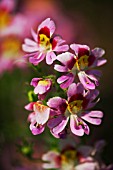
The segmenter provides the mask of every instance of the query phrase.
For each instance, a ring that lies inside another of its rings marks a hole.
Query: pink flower
[[[13,14],[13,12],[15,5],[15,1],[13,0],[2,0],[2,2],[0,4],[0,37],[2,37],[12,35],[17,35],[23,38],[25,36],[27,36],[30,30],[31,24],[28,26],[28,22],[29,22],[27,18],[28,17],[20,13],[17,13]]]
[[[68,45],[62,45],[65,41],[60,38],[59,36],[54,36],[53,38],[53,35],[55,31],[55,25],[53,21],[48,18],[42,22],[38,27],[37,31],[37,35],[33,30],[31,32],[34,40],[33,40],[26,38],[25,40],[25,44],[22,45],[22,47],[24,51],[30,53],[25,56],[29,57],[29,62],[30,62],[35,65],[38,65],[46,56],[46,63],[50,65],[50,63],[51,65],[56,58],[56,56],[55,52],[60,52],[68,50]]]
[[[60,137],[60,133],[65,129],[70,118],[70,128],[72,133],[78,136],[83,136],[85,132],[88,136],[89,132],[89,128],[87,124],[82,120],[84,120],[92,124],[96,125],[100,125],[101,123],[101,118],[103,117],[103,113],[100,111],[94,110],[96,111],[88,111],[88,109],[90,109],[95,106],[98,101],[96,99],[99,93],[99,91],[98,90],[94,90],[88,91],[86,92],[82,84],[78,83],[77,85],[74,83],[70,85],[67,92],[68,100],[66,100],[60,97],[54,97],[48,100],[47,105],[58,113],[57,116],[53,118],[48,121],[48,126],[50,129],[52,134],[56,137]]]
[[[30,125],[30,129],[33,135],[35,135],[39,134],[43,132],[45,128],[45,124],[46,124],[49,118],[50,114],[50,109],[49,107],[42,104],[42,102],[38,101],[36,102],[32,102],[25,106],[25,109],[30,111],[34,111],[33,112],[29,114],[28,119],[28,120],[31,124]]]
[[[50,91],[52,83],[53,82],[49,79],[45,79],[45,80],[41,78],[33,78],[30,84],[35,87],[34,92],[36,94],[38,94],[38,99],[40,100],[44,100],[44,99],[49,91]]]
[[[22,58],[22,55],[24,55],[22,50],[21,49],[21,43],[22,41],[20,37],[13,35],[11,36],[5,36],[5,37],[0,39],[0,73],[1,75],[4,71],[11,70],[16,67],[22,68],[26,68],[26,63],[25,59]]]
[[[68,72],[68,74],[66,74],[57,79],[57,82],[62,85],[59,86],[62,88],[67,88],[74,80],[76,75],[78,77],[80,81],[86,89],[95,89],[95,87],[99,84],[98,80],[101,74],[100,71],[96,70],[91,70],[96,66],[100,66],[106,63],[107,61],[107,60],[102,58],[105,52],[104,50],[100,48],[96,48],[90,51],[90,49],[88,46],[84,45],[74,44],[69,45],[74,52],[74,54],[69,52],[66,52],[61,54],[57,56],[57,60],[61,62],[63,64],[61,65],[56,64],[54,68],[56,70],[60,72]]]
[[[94,161],[94,159],[90,157],[84,157],[83,155],[73,148],[67,148],[61,152],[55,151],[50,151],[44,154],[43,153],[42,159],[43,161],[47,161],[47,163],[43,163],[43,168],[45,169],[56,168],[54,169],[58,168],[62,170],[95,170],[95,169],[99,170],[98,163]],[[83,161],[81,163],[81,160],[85,160]]]

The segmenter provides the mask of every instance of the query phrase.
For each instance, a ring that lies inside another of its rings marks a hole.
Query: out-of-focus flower
[[[60,52],[68,50],[68,45],[62,45],[65,41],[58,36],[53,37],[53,35],[55,31],[55,25],[53,21],[48,18],[42,22],[38,27],[37,31],[37,35],[32,29],[32,32],[31,32],[34,39],[35,40],[33,40],[26,38],[25,40],[25,44],[22,45],[22,47],[24,51],[30,53],[25,56],[29,57],[29,62],[30,62],[35,65],[38,65],[46,56],[46,63],[50,65],[51,64],[52,64],[55,59],[56,61],[56,56],[55,52]]]
[[[60,72],[68,72],[68,74],[64,75],[57,79],[57,82],[62,85],[59,86],[62,88],[67,88],[74,80],[76,75],[78,77],[80,81],[86,89],[95,89],[95,86],[98,86],[99,83],[98,80],[101,74],[102,73],[98,70],[93,70],[91,69],[97,66],[100,66],[106,63],[107,61],[107,60],[102,58],[105,52],[104,50],[100,48],[96,48],[90,51],[90,48],[86,45],[75,44],[71,44],[70,46],[73,51],[74,49],[74,52],[75,54],[68,52],[63,53],[57,56],[57,60],[61,62],[63,64],[61,65],[56,64],[54,68],[56,70]]]
[[[79,136],[83,136],[85,134],[83,133],[89,134],[89,128],[87,124],[82,120],[84,120],[92,124],[96,125],[100,125],[101,123],[101,119],[103,116],[103,112],[95,110],[96,111],[88,111],[88,109],[91,109],[98,101],[96,99],[99,93],[99,91],[95,89],[96,90],[93,90],[85,92],[85,90],[82,84],[80,83],[77,84],[77,85],[74,83],[70,85],[67,92],[68,100],[66,100],[60,97],[54,97],[50,99],[49,100],[47,103],[48,106],[58,112],[58,115],[54,118],[50,119],[48,123],[48,127],[50,128],[51,132],[54,136],[59,137],[59,134],[65,129],[67,124],[70,118],[70,126],[72,133]]]
[[[28,26],[28,20],[26,16],[22,14],[17,12],[18,13],[13,13],[15,5],[16,5],[16,2],[13,0],[2,0],[2,2],[0,2],[0,37],[2,37],[12,35],[17,35],[21,37],[27,36],[28,35],[30,31],[29,32],[31,24]]]
[[[46,124],[49,118],[50,114],[50,109],[49,107],[42,104],[42,102],[38,101],[36,102],[32,102],[25,106],[25,109],[30,111],[34,111],[28,116],[28,120],[31,124],[30,123],[30,128],[31,132],[35,135],[39,134],[43,132],[45,128],[45,124]]]
[[[9,70],[13,70],[11,69],[17,67],[21,68],[25,68],[26,66],[25,58],[24,60],[22,57],[22,55],[24,55],[23,51],[21,49],[21,45],[22,41],[20,37],[18,36],[12,35],[10,36],[5,36],[5,37],[0,39],[0,74],[1,74],[5,71]]]
[[[43,100],[46,96],[49,91],[50,91],[52,83],[51,79],[47,79],[37,78],[33,78],[30,84],[31,85],[35,87],[34,89],[34,93],[37,94],[38,94],[38,98],[39,100]]]
[[[62,170],[95,170],[95,169],[99,170],[98,167],[98,163],[93,160],[93,158],[89,157],[85,157],[79,152],[73,148],[68,148],[63,151],[61,152],[54,151],[50,151],[44,154],[43,153],[42,159],[43,161],[47,161],[47,163],[43,163],[43,168],[46,169],[54,168],[58,168]]]
[[[17,3],[13,0],[2,0],[0,3],[0,73],[1,75],[4,71],[11,70],[16,67],[23,68],[27,67],[26,66],[26,62],[23,58],[24,53],[21,48],[21,45],[23,41],[24,36],[26,36],[29,34],[31,25],[30,23],[28,27],[28,21],[27,17],[20,13],[16,12],[15,13],[12,11],[16,10],[14,8],[16,4]]]
[[[101,141],[97,141],[93,147],[89,145],[80,145],[75,148],[71,146],[67,146],[66,148],[61,151],[57,151],[51,150],[46,153],[42,155],[42,160],[45,161],[42,166],[45,169],[54,168],[52,169],[58,168],[62,170],[111,170],[113,169],[113,165],[106,166],[104,162],[103,162],[101,158],[101,154],[102,150],[105,145],[105,141],[103,140],[99,140]]]

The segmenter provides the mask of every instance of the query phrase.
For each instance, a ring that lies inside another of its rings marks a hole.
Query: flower
[[[67,46],[69,45],[60,45],[65,42],[65,41],[60,38],[59,36],[54,36],[53,38],[53,35],[55,31],[55,25],[53,21],[48,18],[42,22],[38,27],[37,31],[37,35],[33,30],[31,32],[34,40],[33,40],[26,38],[25,40],[25,44],[22,45],[23,51],[30,53],[25,56],[29,57],[29,62],[35,65],[38,65],[46,56],[46,63],[50,65],[50,63],[51,65],[56,58],[56,56],[55,52],[58,52],[67,51],[69,47]]]
[[[98,165],[98,163],[93,160],[93,158],[89,157],[91,156],[85,157],[79,152],[74,148],[67,148],[65,149],[60,152],[52,150],[42,155],[42,159],[43,161],[47,161],[47,163],[43,163],[43,165],[42,165],[44,169],[57,168],[61,169],[62,170],[95,170],[95,169],[99,170]]]
[[[37,78],[33,78],[31,81],[30,85],[34,86],[35,87],[34,92],[36,94],[38,94],[38,98],[39,100],[43,100],[46,96],[49,91],[50,91],[52,83],[51,79],[47,79]]]
[[[68,72],[68,74],[64,75],[63,75],[57,79],[57,82],[62,85],[59,86],[62,88],[67,88],[74,80],[77,74],[80,81],[86,89],[95,89],[95,87],[99,84],[98,80],[101,74],[102,73],[98,70],[91,70],[96,66],[100,66],[106,63],[107,61],[107,60],[102,58],[105,52],[104,50],[100,48],[96,48],[92,50],[86,45],[75,44],[71,44],[70,46],[73,51],[74,49],[74,54],[69,52],[66,52],[61,54],[57,56],[57,60],[61,62],[62,64],[63,65],[56,64],[54,67],[54,69],[60,72]]]
[[[0,73],[1,75],[4,71],[11,70],[16,67],[22,68],[26,68],[26,63],[25,59],[22,58],[23,52],[21,49],[21,43],[22,41],[20,37],[16,35],[17,36],[14,35],[10,36],[5,36],[5,37],[0,39]]]
[[[96,90],[90,90],[86,92],[82,84],[80,83],[77,84],[73,83],[69,86],[67,93],[68,99],[69,100],[66,100],[60,97],[54,97],[48,100],[47,105],[54,110],[57,111],[57,116],[53,118],[48,121],[48,127],[50,128],[51,132],[55,137],[59,137],[59,134],[65,129],[67,124],[70,118],[70,128],[73,134],[77,135],[78,136],[83,136],[85,132],[88,136],[89,132],[89,128],[87,124],[82,120],[84,120],[92,124],[96,125],[100,125],[101,123],[101,119],[103,116],[103,112],[95,110],[96,111],[88,111],[88,109],[90,109],[98,102],[98,98],[96,101],[96,99],[99,93],[99,91],[95,89]]]
[[[43,105],[41,101],[36,101],[38,102],[32,102],[25,106],[25,109],[30,111],[34,111],[33,112],[29,114],[28,119],[28,120],[31,124],[30,125],[30,129],[33,135],[36,135],[42,133],[44,131],[46,122],[48,121],[50,113],[50,108],[47,106]]]

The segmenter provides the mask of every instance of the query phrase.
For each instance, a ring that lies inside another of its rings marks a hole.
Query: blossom
[[[34,111],[33,112],[29,114],[28,119],[28,120],[30,123],[30,129],[33,135],[36,135],[42,133],[44,131],[46,122],[48,121],[50,113],[50,108],[47,106],[43,105],[41,101],[36,101],[38,102],[32,102],[25,106],[25,109],[30,111]]]
[[[22,58],[23,52],[21,49],[21,43],[22,41],[20,37],[16,35],[17,36],[13,35],[10,35],[12,36],[5,36],[5,37],[0,39],[0,73],[1,75],[4,71],[11,70],[16,67],[23,68],[27,67],[26,66],[26,62],[25,59]]]
[[[55,31],[55,25],[53,21],[48,18],[47,18],[39,25],[37,30],[37,34],[32,30],[31,32],[34,40],[32,40],[28,38],[25,39],[25,44],[22,45],[23,51],[30,53],[25,56],[29,57],[29,62],[35,65],[38,65],[46,56],[46,63],[50,65],[50,63],[51,65],[56,58],[56,56],[55,52],[60,52],[69,50],[68,49],[68,45],[62,45],[65,41],[58,36],[54,36],[53,38],[53,35]]]
[[[56,168],[60,168],[62,170],[95,170],[95,169],[99,170],[98,165],[98,163],[93,160],[93,158],[89,157],[91,156],[85,157],[79,152],[74,148],[68,148],[64,149],[64,150],[60,152],[52,150],[42,155],[42,159],[43,161],[47,161],[47,163],[43,163],[43,165],[42,165],[44,169]]]
[[[96,90],[90,90],[86,92],[82,84],[80,83],[77,84],[73,83],[69,86],[67,93],[68,98],[67,100],[60,97],[54,97],[48,100],[47,105],[54,110],[58,112],[57,116],[53,118],[48,121],[48,127],[50,128],[51,132],[54,136],[59,137],[59,135],[66,127],[69,120],[70,118],[70,128],[72,133],[78,136],[83,136],[85,132],[88,136],[89,132],[89,128],[87,124],[82,120],[84,120],[94,125],[100,125],[101,123],[101,119],[103,116],[103,112],[97,110],[91,111],[87,110],[95,106],[98,101],[98,99],[96,99],[99,94],[99,91],[95,89]]]
[[[33,78],[31,81],[30,85],[34,86],[35,88],[34,89],[34,93],[37,94],[38,94],[38,98],[39,100],[43,100],[46,96],[49,91],[50,91],[52,83],[51,79],[47,79],[37,78]]]
[[[14,13],[14,8],[16,4],[14,0],[2,0],[0,3],[0,73],[1,75],[4,71],[11,70],[16,67],[22,68],[26,68],[26,60],[22,57],[24,54],[24,53],[21,48],[21,45],[23,41],[24,36],[27,36],[29,33],[30,28],[31,24],[30,23],[28,27],[28,20],[26,16],[20,13]],[[27,25],[27,30],[26,28]]]
[[[14,8],[16,4],[14,0],[2,0],[0,3],[0,37],[2,37],[12,35],[19,35],[21,37],[27,36],[29,33],[29,32],[31,25],[30,23],[34,24],[30,21],[29,26],[28,27],[28,22],[29,22],[26,16],[21,13],[15,13],[15,14],[13,13],[14,9]],[[27,25],[27,29],[26,27]]]
[[[106,63],[107,60],[102,58],[105,52],[104,50],[100,48],[96,48],[92,50],[86,45],[74,44],[69,45],[74,52],[75,53],[66,52],[61,54],[57,56],[57,60],[61,62],[62,64],[63,65],[56,64],[54,67],[54,69],[60,72],[67,72],[68,74],[63,75],[57,79],[57,82],[62,85],[59,86],[62,88],[67,88],[74,80],[77,75],[80,81],[86,89],[95,89],[96,86],[98,86],[99,82],[98,80],[101,75],[101,72],[98,70],[91,69],[97,66],[100,66]]]

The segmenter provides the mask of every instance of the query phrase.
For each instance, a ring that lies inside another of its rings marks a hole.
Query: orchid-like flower
[[[55,25],[53,21],[48,18],[45,20],[38,26],[37,33],[36,33],[32,30],[31,32],[34,40],[33,40],[26,38],[25,40],[25,44],[22,45],[23,51],[30,53],[25,56],[29,57],[29,62],[35,65],[38,65],[46,56],[46,63],[50,65],[51,64],[52,64],[55,59],[56,61],[56,56],[55,52],[60,52],[67,51],[69,49],[68,45],[62,45],[65,41],[60,38],[59,36],[55,36],[53,35],[55,31]]]
[[[49,169],[53,168],[54,169],[58,168],[62,170],[95,170],[95,169],[99,170],[98,163],[93,160],[93,158],[89,157],[83,157],[83,155],[76,150],[72,148],[68,149],[65,149],[65,150],[61,152],[55,151],[51,151],[53,150],[46,152],[48,153],[43,154],[42,159],[43,161],[47,161],[47,163],[43,163],[43,168],[45,169]]]
[[[36,102],[32,102],[25,106],[25,109],[30,111],[34,111],[33,112],[29,114],[28,119],[28,120],[31,124],[30,125],[30,129],[33,135],[37,135],[42,133],[43,132],[45,128],[45,124],[46,124],[49,118],[50,114],[50,109],[49,107],[42,104],[42,102],[38,101]]]
[[[82,84],[80,83],[77,84],[73,83],[69,86],[67,93],[68,98],[67,100],[60,97],[54,97],[50,99],[49,100],[47,103],[48,106],[54,110],[58,112],[57,116],[53,118],[48,121],[48,127],[49,127],[51,132],[55,137],[59,138],[60,133],[65,129],[68,123],[68,122],[70,118],[70,128],[73,134],[77,135],[78,136],[83,136],[85,132],[88,136],[89,132],[89,128],[87,124],[82,120],[84,120],[92,124],[96,125],[100,125],[101,123],[101,119],[103,116],[103,112],[95,110],[96,111],[87,111],[90,109],[98,102],[98,98],[96,101],[96,99],[99,93],[99,91],[95,89],[96,90],[91,90],[86,92]]]
[[[73,82],[77,75],[80,81],[86,89],[95,89],[95,87],[99,84],[98,80],[101,74],[102,73],[98,70],[93,70],[91,69],[97,66],[100,66],[106,63],[107,61],[107,60],[102,58],[105,52],[104,50],[100,48],[96,48],[92,50],[90,50],[90,49],[87,45],[71,44],[70,46],[74,53],[66,52],[61,54],[57,56],[57,60],[61,62],[62,64],[63,65],[56,64],[54,68],[56,70],[60,72],[68,72],[68,74],[63,75],[57,79],[57,82],[62,85],[59,86],[62,88],[67,88]]]
[[[52,84],[52,83],[51,79],[47,79],[37,78],[33,78],[30,84],[31,85],[35,87],[34,89],[34,93],[37,94],[38,94],[38,99],[40,100],[44,100],[44,99],[49,91],[50,91]]]

